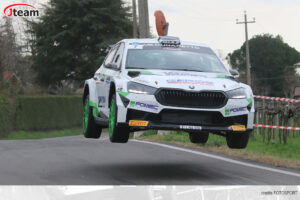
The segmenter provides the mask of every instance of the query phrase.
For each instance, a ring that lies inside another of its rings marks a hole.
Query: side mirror
[[[239,72],[237,70],[231,69],[229,71],[232,76],[237,77],[239,76]]]
[[[118,65],[115,63],[109,63],[105,65],[106,68],[117,69],[118,69]]]

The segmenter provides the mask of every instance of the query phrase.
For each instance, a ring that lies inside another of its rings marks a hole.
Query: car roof
[[[158,43],[158,38],[148,39],[150,38],[135,38],[131,39],[125,39],[120,42],[124,42],[128,45],[130,43],[157,43],[158,45],[159,41]],[[190,45],[194,46],[209,47],[208,45],[202,43],[190,42],[184,41],[180,41],[181,45]]]

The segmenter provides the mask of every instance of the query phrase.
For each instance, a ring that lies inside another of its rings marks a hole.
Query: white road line
[[[244,162],[235,160],[232,159],[219,156],[192,150],[187,149],[159,143],[146,141],[136,140],[130,140],[132,141],[140,143],[150,144],[158,146],[167,148],[184,152],[190,153],[215,159],[220,160],[227,162],[245,166],[255,168],[269,171],[279,173],[288,175],[293,176],[300,177],[300,173],[296,173],[283,170],[277,169],[272,168]]]

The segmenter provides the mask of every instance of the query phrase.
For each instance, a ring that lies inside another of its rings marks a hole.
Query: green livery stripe
[[[132,101],[130,103],[130,107],[134,107],[136,102]]]
[[[89,101],[89,107],[90,105],[93,109],[93,115],[94,117],[98,117],[99,113],[98,109],[98,105],[95,103],[91,101]]]
[[[247,100],[250,104],[252,102],[252,98],[247,98]]]
[[[230,113],[230,110],[228,109],[225,110],[225,114],[227,117]]]
[[[102,73],[101,71],[102,75],[106,75],[105,74],[107,70],[106,68],[103,68]]]
[[[97,104],[91,101],[89,101],[89,105],[92,107],[97,107]]]
[[[150,71],[142,70],[128,69],[126,70],[129,71],[139,72],[143,74],[147,74],[151,75],[154,74]]]
[[[118,93],[121,95],[125,97],[129,95],[131,93],[127,92],[123,92],[119,91]]]
[[[231,75],[225,74],[220,74],[215,77],[219,78],[223,78],[232,77]]]

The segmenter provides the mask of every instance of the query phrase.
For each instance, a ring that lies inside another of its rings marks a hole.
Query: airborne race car
[[[253,128],[254,108],[253,93],[249,86],[236,81],[233,76],[238,75],[237,71],[227,69],[213,51],[207,45],[180,41],[178,37],[162,36],[157,39],[125,39],[114,45],[101,66],[96,72],[94,77],[85,81],[83,98],[84,110],[83,122],[84,136],[88,138],[100,138],[102,128],[109,127],[109,137],[111,142],[127,143],[130,132],[149,129],[162,130],[179,130],[188,132],[192,143],[205,143],[208,139],[209,133],[225,136],[229,148],[245,148],[248,142],[249,135]]]

